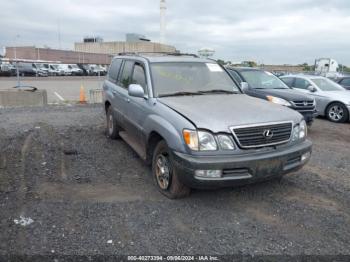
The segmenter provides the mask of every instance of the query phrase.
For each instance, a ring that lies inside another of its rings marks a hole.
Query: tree
[[[217,63],[223,66],[226,65],[225,61],[220,59],[219,60],[218,58]]]

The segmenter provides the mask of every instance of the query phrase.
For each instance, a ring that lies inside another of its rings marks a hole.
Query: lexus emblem
[[[266,129],[265,131],[264,129],[263,136],[267,139],[271,139],[273,137],[273,133],[270,129]]]

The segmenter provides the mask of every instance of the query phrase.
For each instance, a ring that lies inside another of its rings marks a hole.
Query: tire
[[[349,113],[347,108],[346,108],[344,104],[338,102],[334,102],[327,107],[326,114],[327,119],[333,122],[338,123],[343,123],[349,120]]]
[[[171,199],[176,199],[185,197],[190,194],[190,188],[186,186],[180,181],[178,176],[178,172],[176,168],[173,164],[170,156],[169,149],[165,141],[161,140],[157,145],[153,153],[152,164],[152,174],[155,185],[162,194]],[[164,172],[162,175],[161,167],[163,167]]]
[[[115,140],[121,137],[119,135],[120,129],[114,116],[111,106],[109,106],[106,111],[106,132],[108,137]]]

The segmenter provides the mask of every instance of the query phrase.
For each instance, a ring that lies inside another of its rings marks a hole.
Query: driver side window
[[[311,83],[307,81],[307,80],[299,78],[296,78],[295,81],[294,86],[295,88],[304,89],[306,90],[308,86],[312,85],[310,84]]]
[[[135,64],[132,79],[132,83],[135,84],[139,84],[144,89],[144,93],[146,96],[147,92],[147,82],[144,67],[140,64]]]

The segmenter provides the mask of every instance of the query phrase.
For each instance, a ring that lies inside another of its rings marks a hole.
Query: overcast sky
[[[334,58],[339,62],[350,66],[350,0],[248,0],[167,0],[167,43],[175,46],[183,52],[194,52],[203,47],[210,47],[216,50],[215,58],[219,58],[233,61],[254,60],[260,63],[271,64],[294,64],[306,62],[313,63],[314,59],[320,57],[329,57]],[[23,45],[48,46],[52,48],[59,48],[58,33],[60,27],[61,43],[62,48],[69,49],[74,49],[74,42],[81,41],[84,36],[91,35],[101,36],[105,41],[124,40],[126,32],[142,33],[154,41],[159,41],[159,0],[153,0],[62,0],[58,1],[44,0],[1,0],[0,29],[0,46]]]

